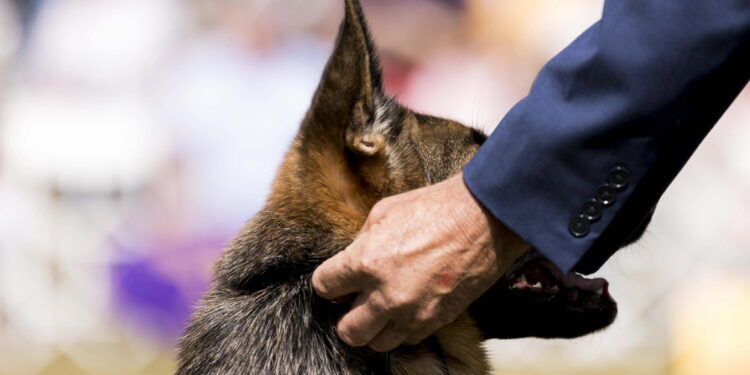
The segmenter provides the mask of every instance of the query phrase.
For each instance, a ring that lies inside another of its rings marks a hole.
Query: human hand
[[[402,344],[417,344],[443,326],[453,321],[476,299],[496,282],[509,264],[530,247],[488,213],[472,195],[463,182],[464,175],[460,174],[440,183],[383,199],[374,206],[360,233],[351,245],[322,264],[314,271],[312,279],[313,288],[322,298],[333,299],[357,293],[351,310],[342,316],[337,325],[338,337],[351,346],[367,346],[377,351],[389,351]]]

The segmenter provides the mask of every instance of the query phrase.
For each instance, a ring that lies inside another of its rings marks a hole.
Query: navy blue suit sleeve
[[[529,94],[510,111],[464,170],[464,180],[477,199],[501,221],[564,271],[594,272],[643,225],[666,188],[750,78],[750,0],[606,0],[602,18],[549,62],[538,75]]]

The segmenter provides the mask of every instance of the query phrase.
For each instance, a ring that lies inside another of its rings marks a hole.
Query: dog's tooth
[[[537,288],[541,289],[542,287],[542,286],[541,282],[537,281],[536,283],[532,285],[533,288]]]
[[[516,279],[512,286],[513,289],[523,289],[528,287],[529,285],[527,280],[525,274],[522,274],[521,276]]]
[[[598,295],[603,295],[603,288],[600,288],[596,290],[595,293]]]

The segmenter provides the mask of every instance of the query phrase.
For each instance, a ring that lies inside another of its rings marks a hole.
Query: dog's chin
[[[617,315],[617,304],[609,294],[607,281],[601,278],[589,279],[573,273],[563,274],[552,264],[535,251],[531,250],[515,262],[497,284],[470,307],[470,313],[487,338],[516,338],[520,337],[571,338],[581,336],[601,329],[611,324]]]

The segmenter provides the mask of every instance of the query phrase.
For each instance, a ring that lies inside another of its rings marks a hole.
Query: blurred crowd
[[[329,53],[343,12],[340,0],[0,0],[0,375],[90,375],[170,374],[174,368],[174,346],[191,312],[210,280],[211,264],[227,242],[263,204],[273,176],[307,108]],[[745,90],[666,194],[643,241],[617,254],[599,274],[608,278],[622,314],[609,330],[576,341],[527,339],[488,342],[498,374],[750,374],[750,224],[745,215],[750,205],[750,91]],[[415,110],[450,117],[490,132],[509,108],[524,96],[541,66],[600,16],[602,0],[362,0],[383,64],[387,91]]]

